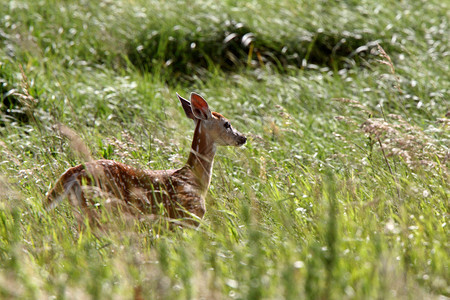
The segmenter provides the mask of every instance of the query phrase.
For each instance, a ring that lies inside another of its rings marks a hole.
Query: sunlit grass
[[[449,94],[448,5],[440,1],[375,2],[371,1],[335,2],[326,5],[319,1],[253,1],[238,5],[232,2],[123,1],[10,1],[0,5],[0,74],[2,95],[16,89],[7,105],[2,96],[0,130],[0,297],[26,299],[40,298],[151,299],[397,299],[449,297],[448,280],[448,103]],[[79,152],[57,128],[62,123],[80,136],[94,159],[109,158],[143,168],[160,169],[181,167],[187,158],[193,130],[193,122],[185,118],[174,92],[187,96],[192,90],[201,93],[213,109],[229,118],[234,126],[249,137],[248,143],[240,149],[220,148],[216,157],[204,223],[196,230],[166,231],[163,223],[132,222],[116,215],[106,216],[110,229],[104,233],[88,226],[81,231],[68,202],[47,213],[41,203],[48,189],[65,169],[84,161]],[[239,23],[254,36],[253,54],[238,41],[239,55],[235,65],[221,65],[221,51],[222,34],[232,34],[225,26]],[[196,56],[185,41],[213,41],[195,44],[210,60],[196,64]],[[324,49],[337,47],[343,37],[346,51],[333,53],[336,65]],[[139,45],[146,60],[146,66],[131,58]],[[24,91],[20,64],[28,80]],[[25,95],[35,100],[28,110]],[[150,39],[153,30],[164,38]],[[386,55],[375,45],[371,42],[381,43]],[[297,52],[298,58],[285,58]]]

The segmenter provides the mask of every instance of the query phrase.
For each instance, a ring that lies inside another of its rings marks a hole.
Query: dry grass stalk
[[[21,83],[21,92],[14,93],[14,94],[25,109],[27,113],[31,114],[32,116],[32,111],[38,103],[38,100],[31,95],[29,91],[30,91],[30,84],[28,79],[22,66],[23,65],[19,65],[19,66],[21,73],[22,78]]]
[[[93,161],[89,148],[87,146],[78,134],[74,131],[65,125],[58,122],[55,126],[58,132],[62,135],[66,137],[69,141],[71,148],[86,161]]]
[[[404,93],[403,92],[400,87],[400,80],[398,76],[396,74],[394,65],[390,57],[381,46],[382,45],[377,44],[377,47],[381,57],[384,59],[380,60],[377,60],[379,63],[384,64],[389,66],[391,74],[393,75],[396,81],[396,83],[395,87],[400,93]]]
[[[397,196],[400,198],[400,193],[398,180],[396,176],[395,176],[393,172],[390,164],[386,156],[386,154],[382,143],[379,137],[378,136],[377,140],[380,146],[381,151],[386,164],[392,177],[394,178],[396,185]]]

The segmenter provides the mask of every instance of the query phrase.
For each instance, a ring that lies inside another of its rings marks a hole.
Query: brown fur
[[[121,163],[109,160],[100,160],[76,166],[69,169],[62,175],[48,195],[44,206],[51,209],[57,199],[66,193],[72,204],[80,206],[89,217],[96,218],[94,203],[91,198],[86,196],[87,192],[82,186],[96,186],[104,193],[96,196],[106,197],[123,211],[137,216],[149,214],[161,215],[171,219],[180,219],[198,226],[198,220],[194,220],[192,214],[202,219],[205,213],[205,203],[200,191],[200,186],[196,180],[193,181],[194,175],[191,169],[186,166],[177,170],[164,170],[154,171],[137,169]]]

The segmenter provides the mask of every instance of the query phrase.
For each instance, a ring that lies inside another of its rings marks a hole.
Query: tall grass
[[[121,299],[388,299],[449,297],[448,220],[448,100],[449,96],[448,5],[442,1],[360,2],[282,1],[221,2],[125,1],[12,1],[0,3],[0,94],[0,298]],[[41,207],[44,196],[61,172],[89,157],[113,159],[143,168],[160,169],[179,167],[187,160],[193,129],[176,101],[175,92],[185,95],[192,91],[200,92],[215,110],[227,116],[235,127],[249,136],[245,148],[218,150],[203,224],[196,230],[167,231],[162,224],[151,222],[129,222],[116,215],[109,215],[109,230],[103,233],[88,227],[80,231],[71,206],[65,202],[49,213]],[[85,144],[84,158],[75,146]]]

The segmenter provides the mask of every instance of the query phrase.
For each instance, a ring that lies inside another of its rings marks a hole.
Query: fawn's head
[[[247,138],[232,127],[228,119],[216,112],[211,112],[206,101],[199,95],[195,93],[191,93],[190,98],[190,102],[177,94],[177,96],[182,105],[187,117],[193,120],[197,124],[200,133],[204,134],[216,144],[223,146],[241,146],[246,143]]]

